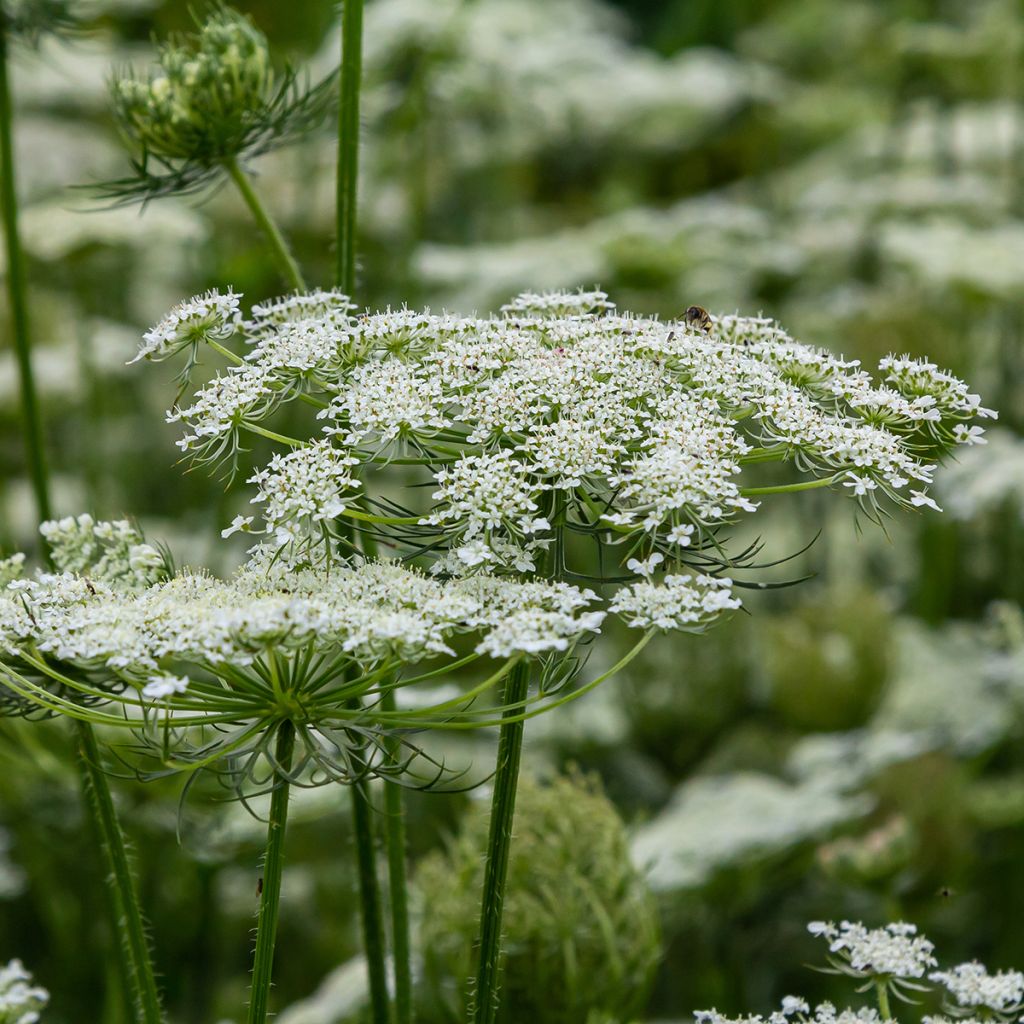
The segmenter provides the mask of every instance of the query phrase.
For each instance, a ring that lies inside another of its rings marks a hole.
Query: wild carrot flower
[[[0,968],[0,1024],[36,1024],[40,1019],[40,1012],[49,1001],[49,993],[41,987],[32,985],[32,976],[23,966],[20,960],[15,959]]]

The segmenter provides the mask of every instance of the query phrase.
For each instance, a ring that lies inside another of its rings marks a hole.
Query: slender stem
[[[337,201],[337,284],[349,296],[354,295],[355,285],[357,200],[360,90],[362,67],[362,40],[363,0],[344,0],[342,18],[340,92],[338,136]]]
[[[880,1013],[883,1020],[891,1020],[892,1016],[891,1011],[887,987],[885,983],[881,981],[876,981],[876,990]]]
[[[386,845],[387,849],[394,974],[394,1024],[413,1024],[411,960],[406,863],[406,838],[402,787],[395,782],[385,779]],[[391,762],[397,765],[401,758],[401,742],[396,736],[388,736],[385,740]],[[382,695],[381,703],[383,710],[396,710],[395,691],[390,688]]]
[[[501,929],[523,738],[524,724],[521,719],[501,726],[492,800],[479,935],[478,964],[476,977],[472,1021],[476,1024],[494,1024],[499,1006],[498,990],[501,964]],[[504,692],[504,704],[517,709],[527,697],[529,677],[526,661],[517,664],[508,677]]]
[[[256,193],[249,179],[234,158],[229,158],[224,164],[226,170],[238,189],[270,245],[282,275],[291,287],[297,291],[306,291],[306,285],[298,265],[291,253],[283,236]]]
[[[379,883],[377,875],[373,823],[368,781],[362,780],[352,784],[352,811],[357,860],[364,948],[368,968],[373,1024],[388,1024],[389,1018],[385,944]]]
[[[8,39],[6,29],[0,19],[0,211],[3,223],[7,261],[7,284],[12,332],[20,382],[25,449],[39,521],[51,519],[51,511],[41,416],[35,387],[31,356],[26,274],[18,227],[18,214],[12,134],[12,110],[7,55]]]
[[[290,769],[295,741],[295,732],[291,722],[285,721],[280,725],[276,743],[275,756],[279,774],[272,794],[265,856],[263,866],[263,877],[257,921],[257,933],[248,1018],[248,1024],[265,1024],[269,1014],[269,1000],[279,912],[285,836],[290,790],[290,782],[280,773]]]
[[[131,988],[130,997],[138,1024],[161,1024],[162,1014],[143,921],[124,836],[120,826],[107,780],[100,763],[99,751],[94,732],[88,723],[76,722],[79,760],[88,808],[103,844],[110,876],[109,880],[119,919],[116,924],[121,934]]]
[[[831,486],[836,482],[836,477],[832,476],[813,480],[790,484],[758,487],[741,488],[741,495],[750,496],[789,493],[811,490]]]

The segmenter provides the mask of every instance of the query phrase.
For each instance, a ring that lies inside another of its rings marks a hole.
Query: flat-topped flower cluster
[[[801,996],[785,996],[779,1009],[766,1016],[754,1015],[731,1017],[713,1009],[695,1013],[697,1024],[875,1024],[893,1019],[888,998],[890,993],[909,1005],[918,1005],[931,988],[923,979],[938,983],[944,1012],[950,1016],[923,1014],[921,1024],[977,1024],[981,1021],[1007,1021],[1019,1015],[1024,997],[1024,973],[1012,970],[989,974],[986,967],[977,961],[963,963],[946,970],[928,971],[938,965],[933,943],[919,933],[915,925],[904,922],[893,922],[872,930],[860,922],[815,922],[808,924],[808,931],[828,941],[830,971],[864,981],[857,991],[876,993],[880,1008],[868,1006],[838,1010],[832,1003],[824,1002],[813,1009]],[[905,990],[913,991],[913,998]]]
[[[877,379],[858,364],[793,340],[773,322],[760,318],[710,317],[711,329],[618,313],[602,291],[519,295],[498,315],[484,318],[404,310],[355,315],[346,296],[321,291],[261,306],[247,322],[234,302],[214,293],[191,300],[148,335],[140,354],[157,360],[204,339],[234,361],[169,418],[186,426],[180,446],[199,460],[231,459],[254,434],[275,437],[289,448],[253,477],[264,524],[244,516],[240,528],[270,534],[281,546],[329,541],[343,518],[374,522],[374,529],[405,548],[430,547],[442,572],[533,571],[566,531],[618,543],[623,564],[661,554],[665,572],[683,564],[706,567],[709,550],[720,551],[722,528],[758,508],[760,496],[781,488],[834,485],[853,495],[874,517],[886,499],[905,506],[936,506],[928,493],[937,461],[957,445],[985,442],[977,420],[995,416],[963,382],[923,360],[889,357],[881,362]],[[386,510],[361,490],[373,474],[398,463],[404,468],[407,500]],[[308,437],[283,438],[264,424],[283,403],[298,399],[311,407]],[[747,486],[753,464],[788,463],[779,486]],[[230,332],[251,343],[243,358],[220,344]]]
[[[0,562],[0,679],[7,709],[63,713],[130,730],[152,740],[154,721],[177,731],[176,760],[162,753],[162,765],[188,768],[247,751],[259,751],[283,720],[292,721],[324,780],[353,777],[346,750],[375,743],[395,730],[490,722],[495,712],[489,703],[476,704],[524,658],[539,660],[538,691],[518,710],[529,715],[563,699],[561,660],[599,632],[609,610],[648,635],[655,629],[700,629],[735,604],[726,581],[705,577],[672,579],[673,607],[666,609],[646,591],[658,589],[646,582],[620,590],[613,605],[605,606],[594,591],[561,580],[480,574],[443,578],[395,561],[361,558],[329,566],[291,563],[270,545],[258,545],[248,562],[227,581],[193,570],[174,571],[129,522],[98,522],[85,515],[42,526],[57,570],[25,575],[22,557]],[[482,660],[485,678],[455,696],[430,690],[431,683]],[[192,742],[189,730],[216,723],[222,740]],[[424,684],[428,689],[385,708],[384,698]],[[361,757],[362,770],[380,767],[370,755]]]

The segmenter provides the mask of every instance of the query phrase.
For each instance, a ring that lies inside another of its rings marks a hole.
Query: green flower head
[[[143,76],[129,69],[115,75],[111,83],[113,111],[134,154],[135,175],[102,187],[110,197],[126,201],[194,191],[210,183],[229,163],[262,154],[308,131],[320,121],[331,101],[331,78],[310,89],[303,85],[292,68],[274,69],[266,38],[247,16],[218,3],[191,35],[172,37],[159,48],[156,66]]]

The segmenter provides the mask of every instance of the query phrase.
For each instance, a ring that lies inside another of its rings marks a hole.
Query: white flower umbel
[[[461,727],[493,717],[491,705],[479,701],[523,659],[562,655],[599,631],[606,612],[597,606],[597,594],[565,583],[481,575],[444,581],[389,560],[306,570],[261,549],[251,563],[227,581],[187,571],[140,588],[114,573],[108,580],[66,571],[11,581],[0,593],[0,671],[5,697],[140,733],[158,749],[162,742],[148,724],[158,710],[160,730],[179,733],[175,766],[215,762],[217,753],[258,752],[282,720],[290,719],[324,780],[350,777],[347,749],[378,743],[393,729]],[[444,674],[456,659],[455,644],[462,636],[459,667],[481,662],[485,678],[455,699],[400,701],[396,710],[381,710],[380,696]],[[555,698],[555,687],[542,687],[528,705],[538,712]],[[222,739],[212,745],[199,728],[215,723]],[[204,739],[192,753],[190,730]],[[416,675],[419,662],[439,663]],[[380,761],[391,770],[399,770],[389,757]],[[100,709],[105,705],[119,709],[119,716]]]
[[[0,1024],[35,1024],[41,1019],[40,1014],[49,1001],[49,994],[45,989],[32,984],[32,976],[23,966],[20,960],[15,959],[0,968]]]
[[[985,966],[976,961],[960,964],[948,970],[932,972],[929,976],[930,980],[940,983],[949,995],[950,1010],[958,1016],[974,1015],[989,1016],[986,1012],[1007,1018],[1018,1015],[1024,1004],[1024,973],[1013,970],[989,974]]]
[[[402,497],[383,504],[347,492],[335,518],[369,521],[378,535],[404,552],[429,551],[447,571],[533,571],[543,556],[570,572],[562,539],[570,532],[590,534],[619,557],[612,577],[661,553],[669,576],[686,566],[713,573],[741,569],[724,554],[727,527],[758,510],[767,495],[827,486],[853,497],[874,518],[887,502],[911,508],[935,508],[928,492],[938,461],[955,447],[983,440],[978,420],[995,416],[963,382],[925,361],[891,356],[881,361],[876,378],[854,362],[794,340],[770,320],[713,316],[710,330],[617,312],[603,292],[523,294],[490,318],[403,310],[353,315],[343,294],[315,292],[256,307],[244,331],[256,343],[198,392],[190,406],[170,414],[188,428],[180,446],[199,460],[233,458],[246,435],[258,434],[292,447],[290,486],[312,492],[320,487],[323,450],[332,446],[376,494],[376,474],[401,466]],[[283,403],[298,399],[315,408],[308,482],[299,478],[306,465],[297,453],[311,437],[284,438],[265,423]],[[348,533],[327,514],[300,517],[304,529],[341,541]],[[266,527],[276,534],[279,520],[271,510]]]
[[[814,935],[824,938],[829,944],[829,973],[845,975],[863,981],[858,991],[875,990],[883,1017],[890,1018],[890,994],[904,1002],[914,1002],[908,992],[928,991],[928,986],[921,983],[929,968],[937,966],[933,943],[918,933],[915,925],[904,922],[893,922],[872,930],[859,922],[842,921],[838,926],[831,922],[815,921],[808,924],[808,930]]]
[[[839,925],[819,921],[809,923],[808,931],[827,940],[831,955],[830,960],[845,973],[866,978],[918,979],[924,977],[929,968],[937,966],[933,943],[917,933],[916,925],[896,921],[876,929],[869,929],[860,922],[843,921]]]
[[[213,290],[183,302],[176,306],[157,324],[144,334],[142,343],[132,363],[144,359],[162,361],[185,349],[197,349],[200,344],[229,339],[238,330],[241,320],[239,305],[240,296],[229,290],[224,294]]]
[[[43,523],[39,529],[47,542],[54,565],[57,570],[106,581],[117,581],[132,586],[145,586],[156,581],[164,572],[164,558],[156,549],[146,543],[140,531],[126,520],[96,522],[88,513]]]
[[[878,1011],[870,1007],[838,1010],[832,1003],[826,1002],[817,1005],[811,1015],[809,1004],[802,997],[788,996],[783,999],[781,1009],[766,1016],[756,1015],[729,1017],[713,1009],[693,1012],[696,1024],[795,1024],[878,1024],[882,1021]]]

